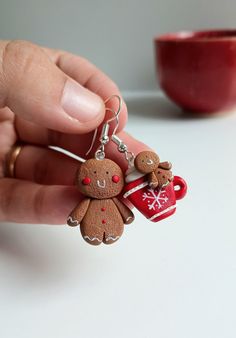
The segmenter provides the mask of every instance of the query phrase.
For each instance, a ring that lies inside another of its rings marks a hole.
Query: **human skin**
[[[76,172],[80,164],[75,159],[48,147],[55,146],[85,158],[86,153],[90,146],[94,131],[98,127],[111,116],[105,112],[104,100],[115,94],[122,96],[116,84],[100,70],[84,58],[59,50],[54,50],[35,45],[28,41],[16,41],[0,41],[0,221],[26,223],[65,224],[68,215],[82,197],[74,183]],[[120,115],[119,122],[118,135],[128,146],[129,150],[138,153],[148,147],[123,131],[127,118],[127,108],[124,102]],[[15,142],[22,142],[23,146],[15,165],[15,178],[6,178],[4,172],[6,157]],[[106,156],[114,160],[124,169],[127,165],[123,155],[118,152],[116,146],[110,142],[106,147]],[[106,106],[115,110],[117,106],[116,100],[111,100]],[[89,156],[94,156],[92,151]]]

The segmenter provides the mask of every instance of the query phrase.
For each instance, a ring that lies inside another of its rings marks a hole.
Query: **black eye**
[[[106,170],[106,174],[109,174],[108,170],[107,172]]]
[[[141,161],[144,162],[144,160]]]
[[[98,172],[94,171],[94,175],[95,174]]]

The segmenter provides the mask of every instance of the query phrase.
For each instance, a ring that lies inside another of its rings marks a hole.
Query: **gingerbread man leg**
[[[104,229],[100,228],[96,226],[84,224],[82,223],[80,227],[81,233],[85,241],[92,245],[99,245],[103,242],[104,234]]]
[[[112,244],[118,240],[122,235],[124,228],[124,226],[120,227],[115,228],[117,229],[109,229],[105,231],[103,241],[104,244]]]

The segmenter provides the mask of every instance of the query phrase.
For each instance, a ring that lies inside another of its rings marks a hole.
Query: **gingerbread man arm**
[[[81,222],[85,215],[88,209],[90,203],[90,199],[88,198],[86,198],[80,202],[72,211],[68,217],[67,220],[67,224],[70,226],[78,226]]]
[[[170,170],[172,167],[172,166],[171,162],[166,161],[164,162],[160,162],[158,166],[159,167],[166,170]]]
[[[159,184],[158,179],[155,173],[156,172],[152,172],[148,174],[148,180],[150,188],[151,188],[155,189],[158,185]]]
[[[115,197],[112,199],[119,211],[125,224],[129,224],[133,222],[134,218],[134,215],[132,211],[122,202]]]

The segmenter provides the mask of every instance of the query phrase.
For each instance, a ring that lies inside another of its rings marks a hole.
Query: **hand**
[[[114,94],[121,95],[118,88],[106,75],[85,59],[65,52],[40,47],[24,41],[0,41],[0,221],[34,223],[65,224],[68,215],[82,197],[73,183],[79,162],[66,155],[47,147],[56,146],[75,154],[84,157],[91,143],[94,131],[109,116],[105,116],[104,100]],[[119,135],[125,142],[131,151],[136,153],[145,149],[145,145],[137,141],[123,131],[127,118],[127,109],[124,103],[120,116]],[[16,141],[25,143],[15,163],[15,178],[4,178],[4,166],[7,155]],[[124,169],[125,163],[123,155],[118,153],[115,146],[110,143],[106,149],[106,156],[115,159]],[[110,103],[109,108],[117,109],[116,103],[113,99]]]

